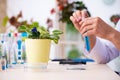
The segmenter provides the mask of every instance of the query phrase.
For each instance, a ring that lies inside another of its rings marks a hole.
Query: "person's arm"
[[[120,32],[116,30],[108,24],[104,22],[101,18],[97,17],[92,18],[92,17],[88,18],[87,18],[83,20],[79,23],[80,27],[80,30],[79,30],[83,36],[93,36],[91,35],[97,36],[110,41],[115,45],[118,50],[120,50]],[[119,26],[120,28],[120,25]]]
[[[119,20],[116,26],[116,29],[114,29],[110,32],[113,34],[108,35],[108,40],[110,40],[118,49],[120,52],[120,20]]]
[[[108,40],[110,40],[118,49],[119,51],[120,49],[120,32],[116,31],[118,30],[113,30],[113,34],[109,35]]]
[[[116,27],[117,30],[113,29],[112,28],[110,33],[109,33],[107,38],[105,38],[109,40],[106,40],[99,38],[100,39],[96,38],[96,42],[94,44],[94,40],[95,41],[93,37],[91,39],[91,43],[92,47],[90,48],[92,48],[90,53],[87,54],[88,56],[93,58],[97,63],[106,63],[115,58],[118,56],[119,56],[120,44],[120,31],[119,33],[120,29],[120,19]]]
[[[95,62],[100,63],[107,63],[108,62],[119,55],[119,51],[118,50],[110,41],[99,38],[96,38],[96,42],[92,49],[91,50],[89,54],[85,48],[85,55],[95,60]]]

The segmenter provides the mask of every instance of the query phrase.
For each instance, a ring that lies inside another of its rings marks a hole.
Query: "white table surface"
[[[5,71],[0,72],[0,80],[120,80],[120,76],[119,76],[106,65],[104,64],[100,64],[90,63],[86,65],[82,66],[83,65],[74,65],[76,66],[68,65],[60,65],[56,63],[51,63],[53,64],[49,64],[47,70],[43,71],[32,71],[27,69],[21,68],[12,69],[8,69]],[[87,70],[69,70],[67,69],[72,69],[70,68],[84,68]]]

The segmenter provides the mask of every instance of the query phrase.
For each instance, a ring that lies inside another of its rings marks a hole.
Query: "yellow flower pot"
[[[26,49],[27,63],[33,64],[42,63],[47,63],[49,59],[50,49],[51,40],[45,39],[26,39],[25,41]]]

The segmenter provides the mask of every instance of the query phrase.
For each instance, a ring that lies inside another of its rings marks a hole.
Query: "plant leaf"
[[[63,34],[63,32],[59,30],[53,30],[53,32],[52,30],[53,34],[58,34],[56,35]]]
[[[18,30],[26,32],[26,26],[24,25],[22,25],[18,27]]]
[[[7,16],[5,17],[4,18],[2,24],[4,27],[5,27],[9,19],[9,17]]]

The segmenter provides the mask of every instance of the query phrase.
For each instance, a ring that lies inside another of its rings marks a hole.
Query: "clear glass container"
[[[27,71],[36,72],[47,71],[47,65],[49,64],[45,63],[25,63],[24,66],[24,70]]]

